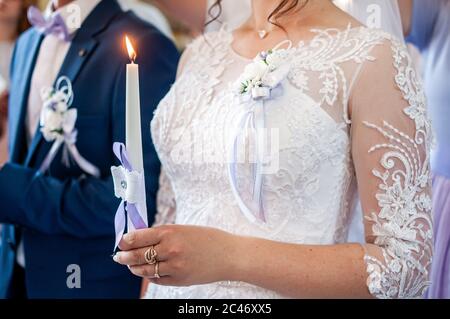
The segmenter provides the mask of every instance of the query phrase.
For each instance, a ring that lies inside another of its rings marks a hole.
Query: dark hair
[[[291,11],[296,8],[300,1],[301,0],[280,0],[279,5],[275,9],[269,16],[267,20],[270,23],[282,28],[278,23],[277,25],[277,19]],[[206,24],[207,25],[217,20],[220,16],[222,12],[222,0],[216,0],[214,4],[209,8],[208,13],[211,18]],[[302,8],[307,4],[309,0],[303,0]]]

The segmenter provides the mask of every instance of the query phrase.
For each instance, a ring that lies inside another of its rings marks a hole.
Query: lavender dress
[[[415,0],[412,31],[409,40],[420,49],[424,57],[424,66],[425,88],[428,98],[430,114],[433,122],[434,132],[436,136],[437,144],[432,155],[432,167],[434,174],[434,206],[435,250],[431,277],[432,285],[428,292],[428,298],[450,298],[450,127],[449,123],[450,115],[450,0],[435,0],[419,1]]]

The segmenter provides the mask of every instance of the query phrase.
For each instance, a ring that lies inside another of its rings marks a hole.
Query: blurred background
[[[160,13],[164,14],[164,12],[158,5],[156,1],[150,0],[123,0],[125,1],[120,1],[123,6],[128,8],[132,7],[140,9],[134,11],[144,19],[155,18],[162,23],[161,20],[157,18],[158,13],[156,13],[151,6],[159,9]],[[190,30],[179,22],[175,21],[171,19],[166,15],[164,15],[172,30],[173,36],[176,43],[179,49],[183,50],[187,44],[197,33],[196,31]],[[42,10],[47,6],[48,0],[37,0],[39,6]]]
[[[9,73],[9,65],[15,41],[19,35],[29,27],[27,16],[27,11],[28,7],[33,5],[39,7],[42,11],[47,7],[49,0],[0,0],[0,165],[6,162],[8,157],[7,146],[8,135],[7,124],[7,113]],[[131,10],[144,20],[152,23],[165,34],[174,41],[179,50],[183,51],[188,43],[195,37],[203,31],[201,26],[198,31],[187,27],[164,14],[164,10],[154,0],[118,0],[124,10]],[[190,7],[193,3],[186,3],[186,7]],[[165,3],[160,0],[159,3]]]

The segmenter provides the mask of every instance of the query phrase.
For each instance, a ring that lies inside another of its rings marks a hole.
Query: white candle
[[[135,63],[136,53],[128,37],[126,37],[126,43],[131,62],[132,63],[126,65],[126,145],[130,161],[133,169],[142,174],[144,173],[141,126],[140,100],[139,79],[139,65]],[[145,196],[141,202],[137,204],[139,211],[144,222],[148,224]],[[133,226],[128,218],[129,231]],[[145,194],[145,188],[142,193]]]

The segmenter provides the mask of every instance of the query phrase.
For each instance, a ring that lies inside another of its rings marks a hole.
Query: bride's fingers
[[[154,279],[155,275],[155,271],[156,265],[149,265],[148,264],[144,265],[130,266],[129,268],[132,273],[137,276],[145,278]],[[158,273],[161,278],[159,279],[161,279],[170,275],[170,274],[168,270],[169,267],[167,262],[159,262],[158,265]]]
[[[146,247],[158,244],[161,239],[161,230],[158,228],[145,228],[147,229],[136,230],[129,233],[125,234],[119,244],[119,248],[126,251],[138,248]]]
[[[145,254],[151,247],[146,247],[127,251],[121,251],[115,254],[113,260],[118,263],[123,265],[132,266],[144,265],[148,264],[145,258]],[[161,246],[154,246],[155,250],[157,254],[156,258],[158,261],[165,260],[165,256],[162,252]]]
[[[127,251],[123,251],[119,252],[114,255],[113,260],[118,263],[124,265],[132,266],[146,264],[145,257],[145,252],[146,252],[148,248],[141,248],[139,249],[131,250]]]

